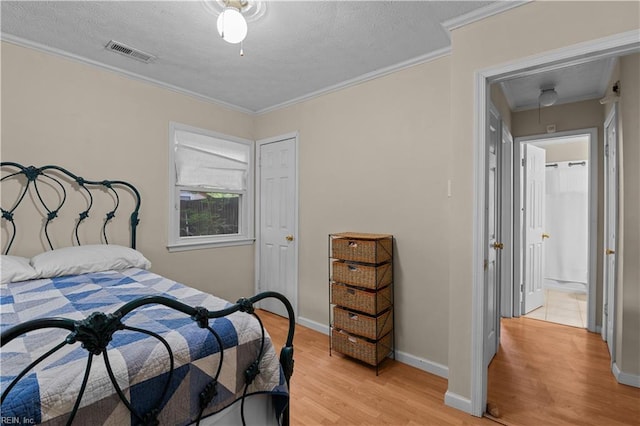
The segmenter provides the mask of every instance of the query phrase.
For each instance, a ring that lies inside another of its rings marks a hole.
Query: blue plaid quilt
[[[219,310],[229,306],[228,302],[144,270],[134,268],[121,271],[111,271],[12,283],[0,286],[0,326],[2,330],[30,319],[48,317],[60,317],[81,321],[96,311],[111,313],[133,299],[148,295],[162,295],[192,306],[202,306],[210,310]],[[132,312],[123,318],[124,324],[158,333],[167,340],[174,353],[175,371],[158,418],[161,425],[183,425],[192,423],[199,414],[199,394],[215,376],[220,358],[218,343],[206,329],[202,329],[185,314],[160,305],[147,305]],[[2,418],[33,424],[65,424],[79,392],[87,362],[87,351],[77,343],[63,348],[37,366],[14,387],[1,405]],[[158,340],[143,333],[121,330],[115,333],[108,349],[108,357],[118,383],[135,411],[143,415],[156,405],[168,376],[169,357],[165,348]],[[244,371],[258,356],[262,334],[259,324],[253,316],[240,312],[209,322],[222,338],[224,350],[222,371],[218,379],[217,394],[204,412],[204,416],[217,412],[241,398],[244,391]],[[109,424],[113,425],[136,424],[136,420],[119,398],[108,376],[104,361],[101,355],[94,356],[90,379],[73,424],[84,425]],[[57,329],[45,329],[26,334],[4,346],[0,354],[0,385],[3,392],[21,370],[64,339],[70,332]],[[273,393],[276,407],[286,403],[288,392],[283,373],[271,341],[267,338],[264,357],[259,368],[260,372],[246,393]]]

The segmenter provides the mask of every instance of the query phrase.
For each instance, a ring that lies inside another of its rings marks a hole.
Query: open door
[[[604,239],[605,243],[603,289],[603,318],[602,337],[607,343],[612,362],[614,358],[614,329],[615,313],[616,261],[618,193],[617,154],[617,106],[614,105],[605,123],[605,201],[604,210],[605,214],[604,223]]]
[[[545,191],[545,150],[529,144],[524,144],[525,151],[524,194],[525,207],[523,216],[524,224],[524,288],[523,297],[524,315],[544,305],[544,292],[543,288],[544,272],[544,239],[550,237],[544,233]]]
[[[499,296],[500,272],[500,256],[503,245],[500,241],[500,170],[499,166],[501,137],[500,133],[501,123],[499,114],[495,108],[490,106],[488,116],[487,144],[486,195],[486,232],[484,289],[486,302],[484,323],[485,327],[484,357],[487,367],[496,354],[499,343],[499,323],[500,317]]]

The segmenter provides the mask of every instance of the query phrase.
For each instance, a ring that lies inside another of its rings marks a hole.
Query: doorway
[[[519,184],[515,186],[515,200],[521,200],[513,212],[523,212],[520,223],[521,231],[515,233],[523,236],[523,243],[513,248],[517,259],[525,259],[513,268],[517,271],[522,271],[523,292],[519,306],[514,307],[514,311],[529,318],[548,321],[595,331],[596,272],[597,202],[597,128],[516,138],[515,158],[519,158],[522,152],[527,153],[520,173],[516,173],[520,178]],[[532,158],[540,158],[541,166],[541,196],[533,198],[530,165]],[[529,212],[542,212],[541,227],[531,230]],[[534,201],[541,205],[527,206]],[[536,246],[540,251],[530,250]]]
[[[475,93],[474,148],[475,179],[474,190],[473,231],[474,237],[473,260],[472,328],[471,345],[471,415],[482,416],[486,408],[487,398],[487,363],[485,347],[488,343],[485,336],[487,304],[484,289],[483,259],[486,236],[485,219],[486,215],[485,196],[486,178],[484,174],[486,169],[485,153],[487,149],[486,133],[488,88],[490,83],[521,75],[560,68],[570,63],[583,63],[597,59],[618,56],[638,50],[637,35],[629,33],[621,34],[543,54],[504,65],[476,71],[474,89]]]

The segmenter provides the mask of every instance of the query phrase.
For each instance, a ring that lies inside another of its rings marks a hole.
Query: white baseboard
[[[448,390],[446,391],[444,401],[446,405],[470,414],[472,413],[472,407],[471,400],[463,397]]]
[[[448,377],[448,367],[444,365],[425,359],[417,357],[413,355],[400,351],[396,351],[396,360],[411,366],[435,375],[447,379]]]
[[[448,367],[444,365],[400,351],[396,351],[396,360],[411,366],[443,378],[448,378]],[[302,317],[298,317],[298,324],[309,328],[322,334],[329,335],[330,330],[328,325],[324,324]]]
[[[636,375],[627,373],[621,371],[615,362],[614,362],[612,366],[612,372],[617,381],[622,384],[626,385],[640,388],[640,375]]]
[[[313,330],[321,333],[327,335],[329,335],[330,330],[328,325],[321,323],[299,316],[297,323],[302,326],[304,326]]]

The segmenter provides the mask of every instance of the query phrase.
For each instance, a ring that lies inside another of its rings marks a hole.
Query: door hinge
[[[609,144],[606,144],[605,146],[604,153],[605,157],[608,157],[609,155]]]
[[[525,160],[526,162],[525,158],[522,158],[521,161],[521,166],[524,167],[525,165]]]
[[[604,315],[607,316],[608,316],[608,304],[605,304],[604,307]]]

